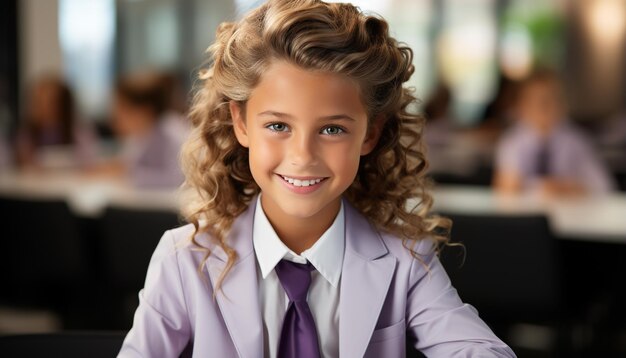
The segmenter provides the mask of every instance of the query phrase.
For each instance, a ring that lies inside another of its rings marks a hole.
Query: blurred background
[[[448,247],[441,258],[462,298],[477,307],[484,319],[522,356],[626,356],[626,290],[623,277],[626,271],[626,1],[621,0],[363,0],[351,2],[390,21],[392,35],[413,49],[415,72],[409,83],[419,100],[412,110],[424,114],[429,174],[434,183],[435,211],[453,219],[452,240],[466,247]],[[246,0],[9,0],[0,3],[0,208],[3,228],[0,266],[4,273],[0,290],[0,333],[47,332],[66,330],[128,330],[151,253],[164,230],[182,224],[177,211],[181,197],[176,188],[184,181],[176,158],[190,128],[186,115],[198,69],[210,63],[205,53],[220,22],[234,20],[263,2]]]

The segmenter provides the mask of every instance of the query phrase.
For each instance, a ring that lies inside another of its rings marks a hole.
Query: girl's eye
[[[266,126],[266,128],[276,132],[284,132],[288,130],[288,128],[285,124],[281,123],[273,123]]]
[[[322,131],[323,134],[332,135],[339,135],[345,132],[346,131],[342,128],[337,126],[328,126],[330,127],[325,127]]]

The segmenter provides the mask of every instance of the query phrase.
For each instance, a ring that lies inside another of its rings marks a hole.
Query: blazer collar
[[[345,225],[346,229],[346,249],[368,260],[374,260],[387,254],[388,250],[378,232],[360,212],[355,208],[344,198],[343,202],[345,209],[345,213],[346,221]]]
[[[344,198],[346,242],[340,287],[340,356],[351,357],[363,356],[375,327],[392,280],[396,265],[396,258],[388,254],[388,250],[377,230]],[[253,199],[247,210],[235,220],[228,236],[228,243],[239,255],[222,284],[222,291],[216,293],[216,299],[222,313],[227,328],[239,355],[245,358],[261,358],[263,354],[263,328],[258,293],[257,266],[252,243],[252,230],[256,200]],[[227,256],[220,247],[215,247],[207,262],[207,269],[213,286],[216,283],[227,261]]]
[[[263,329],[260,304],[258,295],[257,266],[252,243],[252,229],[256,200],[253,199],[246,211],[236,218],[227,237],[227,244],[237,252],[237,258],[222,283],[221,290],[216,290],[215,286],[226,266],[227,256],[220,247],[213,245],[211,254],[207,260],[206,266],[219,308],[222,314],[225,324],[240,358],[262,358],[264,350],[263,345]]]
[[[340,315],[339,331],[340,337],[339,352],[341,357],[362,357],[365,353],[387,295],[397,263],[396,258],[388,254],[388,250],[378,232],[367,219],[346,201],[344,200],[346,211],[346,249],[344,259],[341,282]]]
[[[382,240],[377,232],[361,213],[355,208],[343,197],[343,202],[345,213],[346,249],[368,260],[373,260],[386,255],[388,251]],[[236,218],[227,236],[227,242],[238,254],[235,264],[244,258],[253,253],[252,235],[254,220],[254,214],[256,209],[257,201],[256,197],[251,200],[249,207],[237,218]],[[211,257],[215,257],[226,263],[228,258],[225,252],[214,244]],[[364,236],[369,239],[357,239]]]
[[[226,243],[238,254],[234,264],[238,263],[243,259],[253,253],[252,235],[255,209],[257,204],[256,196],[251,200],[247,209],[235,219],[226,237]],[[216,258],[224,262],[224,263],[228,261],[228,256],[214,241],[210,245],[212,251],[210,258]]]

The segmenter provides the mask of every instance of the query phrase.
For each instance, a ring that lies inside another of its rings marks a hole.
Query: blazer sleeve
[[[429,357],[515,357],[513,351],[493,333],[490,329],[479,317],[475,308],[462,302],[458,295],[437,256],[433,252],[422,256],[423,262],[414,259],[411,268],[407,305],[407,333],[415,342],[415,348]]]
[[[168,230],[161,239],[152,257],[149,265],[144,288],[139,293],[139,305],[135,313],[133,325],[125,339],[118,357],[178,357],[188,344],[191,334],[191,327],[183,290],[178,261],[178,254],[173,236]]]

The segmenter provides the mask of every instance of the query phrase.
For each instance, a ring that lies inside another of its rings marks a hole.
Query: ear
[[[386,119],[381,115],[379,115],[370,126],[367,133],[364,141],[361,148],[361,156],[369,154],[376,146],[380,138]]]
[[[246,124],[243,111],[239,104],[231,100],[229,103],[229,107],[233,124],[235,135],[238,141],[243,147],[248,148],[249,146],[249,141]]]

